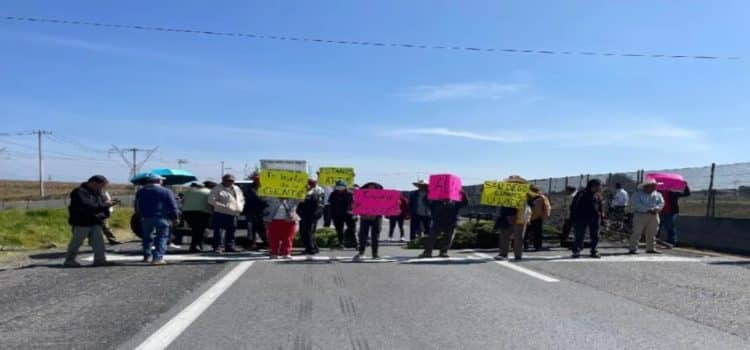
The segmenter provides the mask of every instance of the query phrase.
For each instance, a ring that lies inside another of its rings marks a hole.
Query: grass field
[[[37,249],[61,248],[65,246],[70,238],[70,227],[67,221],[68,217],[67,208],[55,209],[15,210],[0,211],[0,250]],[[129,221],[133,211],[127,208],[118,208],[108,223],[118,237],[124,240],[132,238],[129,227]]]
[[[38,182],[32,181],[8,180],[0,180],[0,200],[17,200],[40,199]],[[45,198],[52,199],[67,197],[72,189],[81,184],[73,182],[45,182]],[[128,184],[110,184],[108,188],[110,194],[123,194],[132,193],[133,187]]]

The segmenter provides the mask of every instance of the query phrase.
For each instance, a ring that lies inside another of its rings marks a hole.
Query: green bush
[[[315,239],[316,243],[319,248],[333,248],[339,246],[338,238],[335,230],[331,228],[318,228],[315,233]],[[293,245],[295,247],[304,247],[301,241],[301,236],[298,231],[294,236]]]

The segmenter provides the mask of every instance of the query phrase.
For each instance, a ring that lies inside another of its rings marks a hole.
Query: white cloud
[[[458,130],[453,130],[445,128],[419,128],[415,129],[399,129],[386,132],[385,134],[396,135],[416,135],[439,136],[451,137],[467,139],[481,141],[503,143],[521,142],[523,139],[519,137],[511,136],[506,136],[490,134],[486,134],[468,131]]]
[[[520,84],[506,84],[494,82],[467,82],[465,83],[453,83],[437,85],[423,85],[412,87],[404,94],[409,100],[417,102],[428,102],[444,100],[467,99],[498,99],[518,93],[526,87]]]

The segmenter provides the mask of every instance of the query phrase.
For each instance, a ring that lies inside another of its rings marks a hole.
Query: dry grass
[[[0,180],[0,200],[16,200],[39,199],[39,191],[38,182],[32,181],[6,180]],[[72,189],[80,185],[80,183],[70,182],[45,182],[45,199],[55,199],[67,197]],[[133,187],[128,184],[110,184],[109,189],[110,194],[123,194],[132,193]]]

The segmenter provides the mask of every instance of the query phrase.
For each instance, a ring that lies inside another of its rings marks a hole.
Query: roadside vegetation
[[[473,220],[464,222],[457,227],[451,249],[488,249],[497,248],[499,239],[499,235],[494,229],[494,221],[482,220],[479,221]],[[424,236],[416,240],[410,241],[407,245],[408,249],[424,249]],[[553,236],[555,239],[559,237],[560,231],[552,226],[545,225],[543,231],[545,236]],[[549,242],[554,239],[546,239],[545,241]]]
[[[39,187],[38,182],[34,181],[4,180],[0,180],[0,200],[8,201],[21,200],[34,200],[43,199],[39,197]],[[80,185],[80,183],[74,182],[45,182],[45,195],[44,199],[58,199],[67,197],[72,189]],[[113,195],[133,193],[133,186],[128,184],[109,184],[108,189],[109,193]]]

